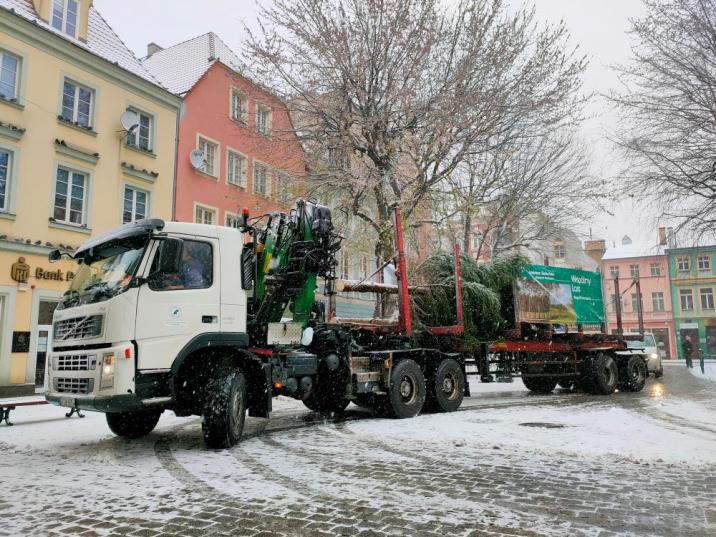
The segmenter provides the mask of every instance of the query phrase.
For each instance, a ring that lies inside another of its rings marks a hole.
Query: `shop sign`
[[[36,267],[33,273],[34,277],[39,280],[70,281],[74,278],[74,272],[70,271],[64,271],[60,269],[54,270],[50,270],[40,267]],[[31,273],[31,266],[27,264],[24,257],[20,257],[11,267],[10,275],[13,280],[22,283],[27,283]]]

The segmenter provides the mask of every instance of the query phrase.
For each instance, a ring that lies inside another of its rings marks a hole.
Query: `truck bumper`
[[[45,396],[47,401],[58,406],[75,407],[83,410],[105,412],[103,413],[134,411],[139,410],[146,410],[148,407],[143,404],[142,400],[133,394],[128,394],[105,396],[94,396],[71,394],[57,394],[48,392]]]

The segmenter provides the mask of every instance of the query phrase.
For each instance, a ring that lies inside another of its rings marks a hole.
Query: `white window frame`
[[[566,255],[566,248],[564,242],[558,241],[553,244],[553,248],[554,254],[555,259],[565,259]]]
[[[89,213],[91,192],[90,188],[92,179],[91,173],[87,170],[60,162],[56,162],[54,168],[54,174],[53,191],[51,201],[51,213],[52,221],[58,224],[80,228],[89,228]],[[71,181],[68,181],[68,189],[66,197],[65,214],[64,219],[59,219],[55,217],[55,212],[58,178],[60,168],[69,173],[68,178],[72,178],[72,174],[78,174],[83,175],[85,179],[84,186],[84,193],[82,211],[82,219],[80,223],[71,222],[69,219],[71,191]]]
[[[211,225],[217,225],[217,219],[218,212],[217,208],[197,203],[194,203],[194,221],[195,223]],[[207,224],[205,216],[208,214],[212,214],[211,223]],[[197,220],[197,215],[198,211],[202,211],[201,221]]]
[[[138,187],[133,184],[128,183],[124,183],[122,190],[121,217],[121,222],[124,223],[124,204],[126,192],[127,189],[134,191],[132,202],[132,218],[129,222],[133,222],[137,220],[136,209],[136,196],[137,192],[145,194],[146,198],[145,205],[145,214],[143,218],[150,218],[151,196],[151,192],[143,188]]]
[[[619,266],[610,266],[610,274],[612,279],[618,279],[620,274],[620,271]]]
[[[8,155],[8,162],[6,168],[6,178],[4,203],[0,208],[0,213],[7,214],[14,214],[14,197],[16,177],[18,150],[14,148],[0,144],[0,152],[7,153]]]
[[[638,264],[630,264],[629,267],[630,275],[632,279],[639,279],[640,277],[640,268]]]
[[[264,197],[269,197],[271,192],[270,177],[270,170],[268,166],[262,162],[254,161],[253,165],[252,182],[252,190],[254,194]],[[260,167],[265,171],[264,184],[264,192],[258,191],[256,187],[257,183],[257,171]]]
[[[327,156],[328,162],[328,168],[335,170],[340,170],[344,171],[349,169],[349,160],[346,152],[341,149],[337,147],[329,147]],[[460,219],[464,220],[464,215],[460,215]]]
[[[662,267],[660,263],[651,263],[650,266],[650,273],[652,277],[660,277],[662,274]]]
[[[228,211],[225,211],[224,225],[227,227],[231,227],[237,229],[238,229],[238,225],[231,225],[229,222],[229,219],[233,219],[238,224],[239,220],[239,214]]]
[[[131,133],[127,133],[125,140],[125,144],[129,147],[154,154],[155,128],[155,115],[151,113],[132,105],[129,105],[126,110],[136,113],[139,117],[139,124]],[[139,140],[141,128],[141,120],[143,116],[149,120],[147,139],[147,148],[144,148],[139,145]]]
[[[81,14],[81,0],[53,0],[51,6],[50,21],[50,25],[64,34],[72,37],[76,39],[78,37]],[[68,32],[67,28],[69,19],[69,8],[70,2],[74,2],[76,6],[76,10],[74,24],[74,32],[72,33]],[[62,3],[62,15],[59,29],[55,24],[55,8],[58,3]]]
[[[690,256],[677,256],[676,260],[677,266],[677,272],[689,272],[691,267],[690,266]]]
[[[230,94],[229,114],[231,119],[238,121],[244,124],[248,123],[249,110],[248,112],[249,104],[247,95],[236,87],[231,87]],[[238,101],[238,111],[236,104],[237,99]]]
[[[256,106],[256,123],[255,127],[257,132],[265,136],[270,136],[272,129],[272,116],[273,110],[268,106],[257,103]],[[259,119],[260,115],[265,112],[266,114],[266,120],[263,126]]]
[[[701,254],[697,256],[697,265],[698,271],[711,271],[711,256],[707,254]],[[706,262],[702,264],[702,261]]]
[[[226,168],[226,180],[228,184],[244,189],[247,189],[249,159],[246,155],[234,149],[227,147]],[[232,157],[238,157],[242,163],[239,172],[239,178],[238,182],[232,180],[232,176],[235,175],[231,165]]]
[[[681,311],[694,311],[693,289],[679,289],[679,295]],[[687,305],[690,301],[690,307],[686,307],[684,305],[686,301]]]
[[[665,311],[664,292],[652,292],[652,308],[654,312],[661,312]]]
[[[221,148],[220,143],[201,134],[197,134],[197,143],[196,148],[203,151],[206,157],[207,152],[202,149],[202,143],[207,145],[207,147],[212,146],[214,147],[214,154],[211,163],[211,171],[207,170],[208,159],[205,158],[205,164],[198,170],[204,174],[214,178],[219,178],[219,167]]]
[[[23,58],[16,54],[8,51],[4,49],[0,49],[0,71],[3,68],[5,57],[12,57],[17,63],[15,74],[15,78],[13,82],[14,88],[14,94],[8,96],[0,97],[0,100],[19,102],[19,98],[21,90],[21,86],[23,63]]]
[[[79,81],[71,77],[66,76],[61,79],[60,94],[60,110],[59,115],[62,119],[62,121],[74,124],[82,128],[94,130],[94,121],[95,105],[97,94],[96,89],[87,84]],[[88,125],[84,126],[79,124],[79,94],[81,88],[90,92],[90,103],[88,117]],[[67,119],[64,115],[64,106],[65,84],[70,84],[74,86],[72,110],[72,117]]]
[[[710,311],[715,309],[714,300],[714,295],[713,288],[709,287],[705,288],[700,288],[699,291],[701,309],[706,311]]]

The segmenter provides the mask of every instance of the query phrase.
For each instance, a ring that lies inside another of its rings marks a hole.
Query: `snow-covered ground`
[[[691,374],[699,378],[705,378],[712,381],[716,381],[716,363],[710,362],[704,363],[704,373],[701,372],[700,366],[698,361],[694,361],[694,367],[689,370]]]

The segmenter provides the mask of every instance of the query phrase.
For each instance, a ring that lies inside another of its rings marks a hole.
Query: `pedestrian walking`
[[[687,368],[693,368],[692,357],[693,347],[689,337],[685,337],[682,341],[682,349],[686,362]]]

